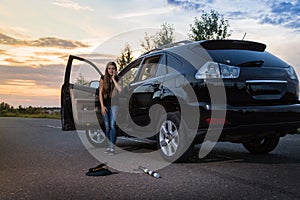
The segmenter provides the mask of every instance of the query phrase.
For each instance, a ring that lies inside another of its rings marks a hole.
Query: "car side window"
[[[72,84],[84,86],[90,86],[91,82],[99,80],[100,75],[95,68],[88,63],[84,62],[80,60],[74,59],[73,61],[72,68],[70,76],[70,83]]]
[[[183,63],[173,56],[168,54],[167,57],[167,73],[178,73],[178,72],[182,67]]]
[[[166,58],[166,57],[164,54],[161,58],[156,71],[155,77],[162,76],[167,74]]]
[[[142,65],[139,77],[139,79],[137,80],[142,81],[151,78],[155,77],[156,73],[158,68],[159,62],[162,56],[160,55],[158,56],[156,56],[148,58],[145,59]]]
[[[143,59],[140,59],[136,61],[133,63],[129,65],[131,66],[126,67],[120,74],[123,84],[123,86],[126,86],[133,82],[134,82],[139,66],[142,60]]]

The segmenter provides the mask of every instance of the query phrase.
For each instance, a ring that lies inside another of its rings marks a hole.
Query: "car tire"
[[[264,137],[266,138],[261,138],[253,140],[252,141],[243,143],[243,145],[248,151],[252,153],[261,154],[268,153],[274,150],[278,144],[279,142],[280,137]]]
[[[158,124],[157,145],[161,155],[166,161],[171,162],[185,162],[191,157],[192,151],[194,146],[188,143],[188,142],[184,128],[180,128],[180,113],[178,112],[170,112],[166,114],[160,119]]]
[[[93,145],[95,147],[106,147],[107,145],[107,139],[105,135],[105,134],[102,129],[94,129],[96,130],[92,129],[94,130],[86,130],[86,135],[87,139],[91,145]]]

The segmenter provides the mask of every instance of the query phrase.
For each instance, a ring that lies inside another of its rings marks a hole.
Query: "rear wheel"
[[[103,133],[102,129],[96,129],[94,130],[86,130],[86,135],[87,139],[90,143],[91,144],[95,147],[103,147],[107,146],[107,139],[104,132]]]
[[[163,116],[159,122],[159,129],[157,140],[157,145],[160,150],[161,156],[166,160],[172,162],[183,162],[188,160],[191,155],[193,147],[193,145],[189,144],[187,140],[186,134],[183,127],[180,128],[180,113],[178,112],[171,112],[166,115]]]
[[[266,138],[261,138],[253,140],[249,142],[243,143],[243,145],[249,152],[253,153],[262,154],[264,153],[268,153],[274,150],[278,144],[280,138],[278,137],[264,137]]]

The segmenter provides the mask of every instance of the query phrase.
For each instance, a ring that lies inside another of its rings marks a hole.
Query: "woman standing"
[[[117,67],[115,62],[108,62],[106,66],[105,73],[104,77],[100,79],[100,86],[99,97],[101,108],[101,112],[103,116],[103,120],[105,125],[105,133],[107,138],[109,139],[108,144],[108,148],[105,152],[110,154],[111,156],[115,153],[114,149],[117,135],[116,127],[117,105],[113,104],[112,103],[112,98],[116,97],[117,93],[121,92],[122,88],[120,83],[118,83],[119,79],[117,76]]]

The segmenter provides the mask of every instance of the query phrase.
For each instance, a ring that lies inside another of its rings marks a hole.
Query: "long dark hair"
[[[114,84],[111,80],[111,78],[108,72],[108,67],[111,65],[116,68],[114,69],[117,70],[117,66],[115,62],[111,61],[112,62],[108,62],[105,69],[105,72],[103,80],[103,86],[102,93],[104,97],[104,98],[108,98],[106,97],[109,96],[111,97],[113,93],[115,85]]]

